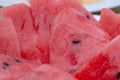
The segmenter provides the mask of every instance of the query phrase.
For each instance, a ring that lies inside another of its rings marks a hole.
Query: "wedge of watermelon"
[[[0,71],[0,80],[36,80],[34,79],[41,80],[77,80],[73,78],[74,77],[69,74],[53,66],[49,65],[42,65],[36,62],[36,64],[34,61],[34,63],[21,59],[19,59],[15,57],[11,57],[4,55],[0,54],[0,66],[1,64]]]
[[[36,73],[41,73],[42,71],[42,74],[40,80],[77,80],[75,79],[71,76],[71,75],[66,72],[65,72],[62,70],[56,67],[49,65],[44,65],[46,64],[42,65],[34,70]],[[43,79],[43,77],[44,77],[44,78]]]
[[[29,80],[27,79],[32,80],[36,80],[34,79],[41,80],[75,80],[77,79],[73,78],[73,76],[63,71],[62,71],[59,69],[53,66],[49,65],[41,65],[41,66],[33,70],[33,72],[30,72],[25,75],[22,76],[17,79],[18,80]]]
[[[20,57],[20,51],[18,39],[15,28],[14,29],[14,25],[11,19],[9,18],[4,18],[0,19],[0,54],[5,54],[10,56],[19,57]]]
[[[79,12],[82,12],[83,14],[94,22],[97,23],[97,21],[92,17],[91,13],[90,13],[86,10],[74,0],[48,0],[50,1],[46,0],[30,0],[31,7],[33,15],[35,26],[38,36],[39,35],[41,43],[40,42],[41,46],[40,49],[42,50],[40,51],[47,53],[45,52],[49,52],[49,43],[51,35],[51,32],[53,28],[53,23],[54,19],[60,11],[64,9],[65,8],[71,7],[75,8],[79,10]]]
[[[38,66],[38,62],[37,65],[25,60],[14,57],[8,57],[10,56],[0,54],[0,66],[1,64],[0,71],[0,80],[18,80],[19,77],[24,75],[30,72],[31,71],[37,66],[37,67],[40,66],[40,63]]]
[[[22,60],[18,58],[14,57],[8,57],[10,56],[0,54],[0,66],[1,64],[0,71],[0,80],[19,80],[16,78],[18,78],[23,75],[25,75],[26,72],[26,74],[31,71],[32,71],[32,66],[27,62],[29,61]]]
[[[35,32],[34,27],[32,15],[31,10],[29,7],[24,4],[18,4],[14,5],[7,7],[1,9],[1,14],[2,12],[3,17],[7,17],[6,16],[11,18],[12,19],[15,26],[15,30],[16,29],[20,44],[21,52],[22,59],[23,58],[31,60],[39,60],[43,63],[48,63],[48,54],[41,51],[42,50],[38,47],[41,45],[39,45],[41,41],[40,42],[39,38]]]
[[[117,14],[112,11],[112,10],[104,8],[103,10],[102,8],[101,14],[101,18],[99,24],[100,22],[100,27],[104,29],[105,31],[109,33],[110,37],[111,35],[112,37],[113,38],[120,34],[120,21],[119,23],[120,19],[120,14]]]
[[[72,8],[68,8],[64,10],[56,17],[52,34],[50,45],[51,52],[50,58],[50,62],[54,65],[61,68],[66,71],[70,72],[70,73],[77,69],[78,65],[83,65],[81,64],[85,62],[85,55],[88,55],[86,54],[95,50],[100,49],[100,47],[101,47],[109,41],[109,35],[98,27],[98,26],[89,20],[81,13],[77,10]],[[91,54],[92,56],[92,53]]]
[[[19,77],[19,79],[17,80],[29,80],[27,79],[32,80],[36,80],[34,79],[41,80],[77,80],[75,79],[69,74],[63,71],[62,71],[59,69],[55,67],[48,65],[41,65],[40,67],[35,69],[34,71],[29,73],[30,74],[23,75],[25,76]]]
[[[120,46],[117,44],[120,44],[120,35],[117,36],[117,37],[110,42],[104,47],[103,48],[103,49],[96,53],[96,55],[87,63],[86,63],[82,66],[80,66],[79,70],[76,72],[75,77],[79,80],[89,80],[87,79],[92,80],[119,80],[120,76],[120,63],[119,65],[120,57]]]
[[[64,24],[72,25],[73,27],[74,28],[78,30],[80,30],[80,28],[82,32],[84,32],[88,33],[93,36],[97,38],[102,40],[106,40],[111,38],[108,33],[107,33],[103,30],[100,28],[98,28],[98,25],[93,23],[94,22],[86,18],[87,17],[76,9],[72,8],[65,8],[67,9],[63,9],[56,17],[54,21],[54,23],[55,29],[57,25]]]
[[[76,9],[80,11],[79,12],[83,13],[87,18],[92,20],[93,22],[97,22],[89,12],[83,7],[78,3],[76,2],[78,1],[72,0],[56,0],[58,1],[54,0],[48,0],[50,1],[46,0],[30,0],[31,7],[33,14],[34,20],[36,27],[36,28],[38,31],[39,33],[40,31],[39,27],[40,29],[43,25],[47,28],[44,28],[49,31],[49,29],[53,29],[50,27],[52,27],[52,23],[54,19],[59,12],[65,8],[67,8],[71,7]]]

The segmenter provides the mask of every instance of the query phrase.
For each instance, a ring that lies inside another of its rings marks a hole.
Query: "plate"
[[[103,8],[111,8],[115,7],[120,6],[120,0],[101,0],[100,2],[96,3],[83,5],[88,11],[93,12],[99,11]]]
[[[28,5],[29,5],[29,4],[28,0],[0,0],[0,5],[3,6],[8,6],[14,4],[20,3],[24,3]]]
[[[98,22],[100,19],[100,15],[93,15],[93,16]]]

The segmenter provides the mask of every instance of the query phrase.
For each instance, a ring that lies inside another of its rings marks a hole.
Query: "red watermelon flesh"
[[[101,18],[99,24],[100,22],[100,27],[104,29],[105,31],[109,33],[110,37],[111,35],[113,39],[115,37],[119,34],[120,34],[120,21],[119,23],[120,19],[120,14],[117,14],[112,11],[112,10],[104,8],[103,10],[102,8],[101,14]]]
[[[65,8],[67,8],[71,7],[76,9],[80,11],[79,12],[83,13],[88,18],[92,20],[94,21],[92,22],[97,22],[89,12],[83,7],[76,2],[78,1],[72,0],[48,0],[50,1],[46,0],[30,0],[31,7],[33,15],[35,21],[34,21],[36,26],[36,29],[39,29],[38,33],[43,25],[47,28],[44,29],[47,29],[49,32],[49,29],[53,29],[51,27],[54,19],[59,12]]]
[[[27,61],[19,59],[15,57],[11,57],[4,55],[0,54],[0,66],[1,64],[0,71],[0,80],[18,80],[16,78],[21,76],[25,73],[29,72],[33,69],[32,68],[33,63],[32,65],[27,62]]]
[[[55,67],[48,65],[41,65],[41,66],[33,70],[33,71],[26,74],[18,78],[17,80],[36,80],[34,79],[39,80],[75,80],[77,79],[73,78],[73,76],[63,71],[62,71],[59,69]]]
[[[40,49],[45,52],[48,52],[49,48],[49,43],[51,35],[51,32],[53,28],[53,23],[54,19],[57,15],[59,12],[65,8],[72,7],[77,9],[88,17],[94,22],[96,23],[97,22],[87,10],[86,10],[74,0],[48,0],[50,1],[46,0],[30,0],[31,7],[33,16],[36,29],[37,32],[40,38],[41,44],[41,45]]]
[[[54,23],[55,29],[57,25],[64,24],[72,25],[73,27],[74,28],[86,33],[95,37],[99,39],[104,40],[110,39],[110,38],[109,34],[105,32],[105,31],[98,27],[98,25],[93,23],[93,22],[85,17],[85,15],[80,12],[76,9],[72,8],[65,8],[67,9],[63,9],[56,17],[54,21]]]
[[[11,5],[13,6],[6,7],[1,10],[1,12],[4,17],[6,16],[12,18],[13,22],[14,22],[15,28],[16,29],[20,44],[21,52],[21,56],[26,59],[33,60],[39,60],[43,63],[48,63],[48,54],[43,52],[41,52],[41,50],[39,48],[40,41],[39,38],[35,32],[33,22],[32,14],[30,8],[24,4],[17,4],[15,5]]]
[[[50,62],[54,65],[63,69],[69,72],[70,71],[72,71],[77,68],[78,65],[83,63],[85,61],[81,59],[84,59],[85,55],[90,52],[98,49],[102,46],[109,41],[109,37],[105,32],[100,29],[99,28],[96,24],[94,24],[90,21],[85,18],[85,16],[79,13],[78,15],[77,12],[73,11],[71,10],[73,9],[69,9],[67,10],[63,10],[63,14],[59,15],[59,17],[57,17],[52,34],[50,45],[51,53],[50,58]],[[65,18],[63,19],[61,19],[62,18],[60,17]],[[62,20],[60,22],[60,19]],[[65,21],[62,21],[63,20]],[[96,33],[93,33],[94,32]]]
[[[11,19],[9,18],[2,18],[4,19],[0,19],[0,54],[5,54],[10,56],[19,57],[20,57],[20,52],[18,39],[15,28],[14,29],[14,25]]]
[[[120,46],[117,44],[120,44],[120,35],[117,36],[117,37],[110,42],[104,47],[103,48],[102,50],[97,53],[96,54],[89,62],[89,63],[84,64],[84,66],[80,66],[80,69],[76,72],[75,77],[79,80],[89,80],[87,79],[92,80],[119,80],[120,76],[120,63],[119,65],[120,57]]]
[[[77,80],[73,78],[73,76],[55,67],[50,65],[41,65],[40,67],[37,68],[34,71],[36,74],[34,74],[32,73],[32,74],[29,74],[21,79],[19,80],[27,80],[28,78],[30,78],[29,80],[33,80],[37,78],[37,80]],[[37,74],[37,75],[36,75]]]
[[[0,80],[36,80],[34,79],[41,80],[75,80],[71,75],[63,71],[62,71],[55,67],[50,65],[42,65],[37,63],[37,64],[29,62],[30,61],[23,60],[16,58],[3,55],[0,54],[0,66],[1,64],[0,71]]]
[[[102,47],[106,42],[107,44],[107,41],[103,41],[92,36],[79,30],[75,30],[75,29],[67,25],[59,25],[55,30],[51,39],[51,46],[50,48],[51,50],[50,54],[51,52],[50,59],[50,63],[67,71],[68,71],[68,72],[73,70],[77,68],[75,67],[78,67],[78,65],[83,63],[84,62],[81,62],[85,60],[82,60],[87,54],[88,53],[94,50],[95,49]]]

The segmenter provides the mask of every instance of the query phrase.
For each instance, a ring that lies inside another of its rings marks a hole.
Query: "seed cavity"
[[[119,80],[120,78],[120,72],[119,72],[116,77],[116,80]]]
[[[72,43],[76,45],[76,44],[80,44],[82,42],[79,40],[73,40]]]

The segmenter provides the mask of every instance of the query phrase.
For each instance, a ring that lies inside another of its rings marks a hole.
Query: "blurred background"
[[[99,11],[103,8],[112,8],[110,9],[118,8],[119,11],[117,12],[120,12],[120,0],[77,0],[84,5],[89,11],[94,12]],[[82,1],[83,1],[83,2],[82,3]]]
[[[120,0],[76,0],[81,4],[85,7],[85,8],[91,12],[94,12],[92,13],[100,11],[102,8],[112,8],[113,9],[114,7],[116,12],[120,12]],[[28,4],[29,6],[29,1],[27,0],[0,0],[0,6],[6,6],[17,3],[23,3],[21,2]],[[48,1],[49,1],[50,0],[48,0]],[[117,8],[117,9],[116,10],[116,8]]]
[[[0,0],[0,5],[2,6],[6,6],[11,5],[17,3],[24,3],[28,4],[28,0]]]
[[[116,12],[116,13],[120,13],[120,0],[76,0],[85,7],[88,11],[92,12],[95,16],[95,17],[99,17],[100,11],[102,8],[109,8]],[[11,5],[17,3],[24,3],[28,5],[29,5],[29,1],[27,0],[0,0],[0,6],[3,7],[1,6],[6,6]]]

